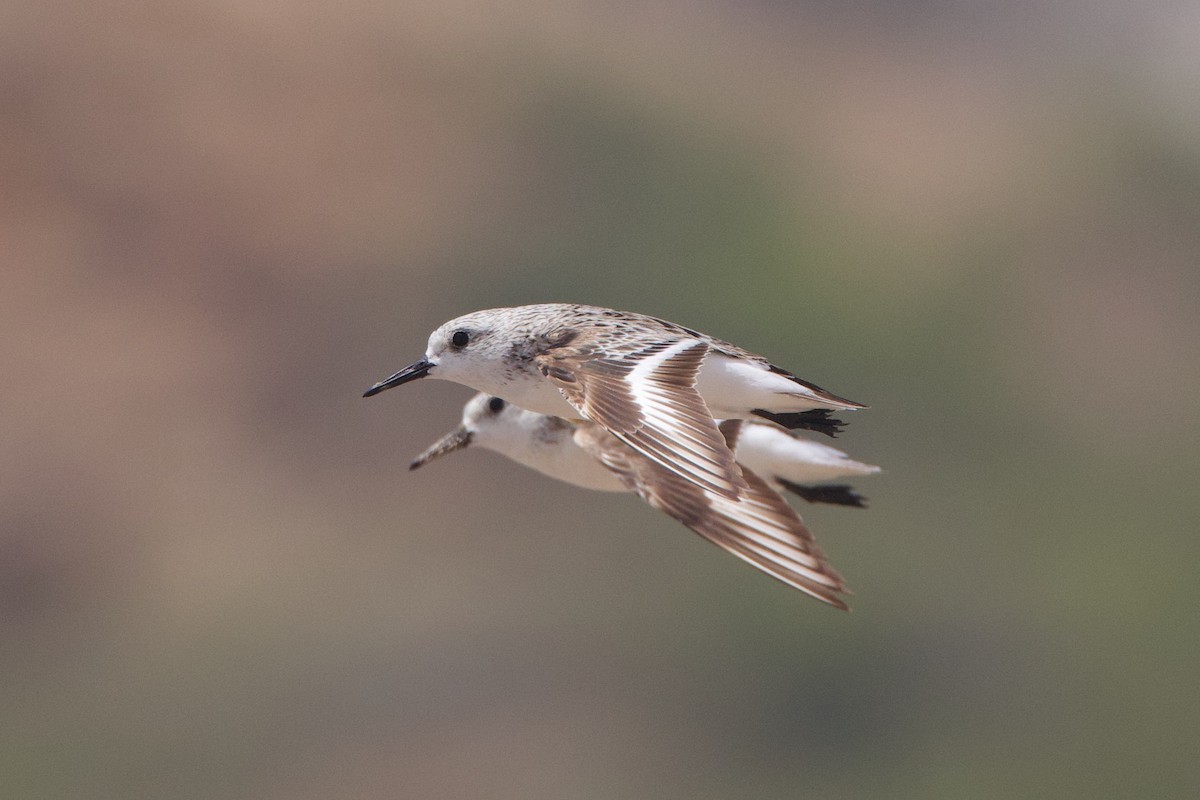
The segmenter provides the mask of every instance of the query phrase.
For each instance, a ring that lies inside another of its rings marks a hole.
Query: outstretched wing
[[[576,443],[590,453],[649,504],[676,519],[706,539],[771,576],[824,602],[844,610],[848,608],[841,595],[849,593],[841,577],[829,563],[807,527],[785,500],[752,471],[742,468],[744,487],[736,500],[698,485],[639,453],[595,425],[583,424],[574,433]]]
[[[740,469],[696,387],[696,377],[709,347],[704,340],[693,338],[682,338],[622,349],[585,342],[583,336],[574,332],[566,336],[545,341],[535,359],[543,375],[556,385],[567,400],[581,415],[603,427],[624,443],[668,471],[706,491],[733,501],[745,487]]]

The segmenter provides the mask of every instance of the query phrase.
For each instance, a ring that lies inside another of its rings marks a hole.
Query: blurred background
[[[1200,5],[1193,3],[752,2],[544,3],[219,0],[25,3],[0,3],[0,371],[0,795],[13,798],[834,798],[1183,797],[1200,793],[1200,618],[1197,614],[1200,340]],[[410,474],[408,460],[457,421],[469,389],[430,380],[363,401],[362,390],[421,355],[431,328],[470,309],[545,301],[585,302],[659,315],[742,344],[834,391],[868,404],[837,444],[886,471],[860,483],[871,509],[800,509],[856,593],[851,615],[828,609],[746,567],[630,497],[589,493],[527,473],[484,451],[467,451]]]

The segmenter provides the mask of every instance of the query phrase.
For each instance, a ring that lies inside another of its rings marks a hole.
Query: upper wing
[[[628,447],[596,426],[584,424],[575,431],[575,441],[614,473],[649,504],[671,516],[713,543],[775,578],[841,610],[849,608],[840,595],[848,593],[842,578],[827,561],[808,528],[785,500],[749,469],[742,470],[745,487],[738,498],[731,500],[723,495],[696,485]]]
[[[704,490],[733,500],[745,486],[741,471],[705,403],[695,388],[696,377],[709,346],[701,339],[688,338],[658,342],[640,348],[614,352],[613,347],[581,346],[576,335],[560,343],[546,342],[535,359],[543,375],[553,382],[575,409],[654,462]]]

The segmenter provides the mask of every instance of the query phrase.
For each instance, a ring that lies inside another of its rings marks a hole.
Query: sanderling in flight
[[[478,311],[447,322],[432,332],[424,357],[368,389],[364,397],[427,376],[458,382],[542,414],[590,421],[658,466],[659,470],[641,469],[641,479],[659,476],[676,484],[679,478],[724,501],[736,502],[749,486],[715,420],[766,418],[788,427],[821,427],[826,412],[860,409],[863,405],[834,395],[748,351],[705,334],[650,316],[576,304],[543,304]]]
[[[542,474],[584,488],[605,491],[630,491],[618,476],[573,440],[579,423],[522,409],[498,397],[479,393],[464,405],[461,424],[431,445],[411,462],[410,469],[416,469],[436,458],[471,446],[489,449]],[[767,421],[728,420],[718,423],[739,464],[753,471],[777,490],[789,491],[808,501],[860,507],[865,507],[865,499],[846,485],[829,483],[843,478],[863,476],[880,472],[880,467],[855,461],[838,449],[808,439]]]
[[[412,462],[413,470],[438,457],[473,445],[492,449],[542,473],[585,488],[635,492],[650,505],[670,515],[705,538],[775,578],[839,608],[847,608],[839,594],[848,593],[841,578],[830,565],[800,517],[764,480],[803,491],[832,489],[828,501],[854,504],[861,499],[846,487],[810,487],[798,485],[851,474],[870,474],[879,468],[855,462],[833,448],[797,438],[772,423],[728,421],[721,427],[738,459],[746,486],[736,502],[682,479],[626,445],[592,421],[571,421],[522,409],[498,397],[479,394],[465,405],[462,424],[432,445]]]

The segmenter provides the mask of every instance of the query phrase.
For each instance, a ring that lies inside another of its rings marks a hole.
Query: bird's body
[[[564,418],[579,417],[554,384],[547,381],[538,357],[554,349],[568,347],[582,359],[630,360],[635,363],[651,365],[652,347],[671,348],[687,342],[702,343],[705,351],[694,384],[715,419],[754,418],[756,408],[772,412],[799,412],[816,409],[851,410],[865,407],[858,403],[838,397],[775,366],[762,357],[720,339],[654,317],[592,306],[569,304],[539,304],[474,312],[442,324],[430,337],[428,357],[437,353],[440,343],[451,342],[455,332],[465,332],[470,338],[471,357],[446,363],[439,361],[429,376],[461,382],[484,393],[501,397],[525,409]]]
[[[809,500],[861,506],[862,498],[845,486],[811,486],[817,482],[877,472],[880,468],[852,460],[839,450],[807,440],[768,422],[735,420],[722,423],[720,428],[738,461],[747,488],[735,501],[687,482],[626,445],[597,424],[584,420],[571,421],[517,407],[501,398],[480,393],[465,404],[461,424],[421,453],[410,465],[415,469],[442,455],[472,446],[490,449],[547,476],[589,489],[633,492],[713,542],[777,578],[834,605],[845,607],[838,594],[845,588],[798,515],[779,497],[778,489],[788,489]]]
[[[469,446],[489,449],[542,474],[584,488],[605,491],[630,491],[613,472],[577,443],[576,434],[583,421],[571,421],[521,408],[498,397],[479,393],[464,405],[461,425],[438,440],[413,461],[412,468],[416,468],[443,454]],[[853,460],[839,449],[804,438],[769,422],[747,420],[721,423],[720,428],[731,442],[734,455],[739,464],[752,470],[777,490],[794,491],[809,500],[818,493],[804,493],[804,487],[835,480],[877,473],[881,468]],[[847,503],[861,506],[861,497],[849,493],[857,502]]]

